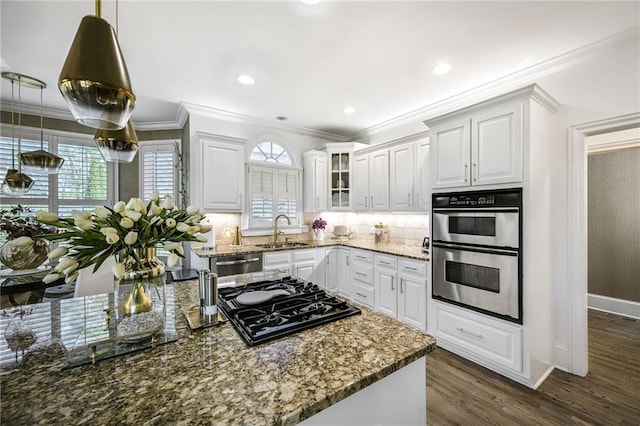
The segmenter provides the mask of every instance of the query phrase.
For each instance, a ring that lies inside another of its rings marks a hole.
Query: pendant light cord
[[[18,124],[18,156],[22,155],[21,154],[21,78],[18,78],[18,83],[19,103]],[[19,161],[18,164],[18,172],[21,173],[21,161]]]
[[[12,169],[15,169],[15,132],[14,109],[14,80],[11,80],[11,86],[12,90],[11,95],[11,107],[12,105],[11,113],[12,135]]]
[[[43,116],[43,89],[44,89],[41,85],[41,97],[40,101],[41,105],[41,145],[41,151],[44,151],[43,144],[43,121],[44,123]]]

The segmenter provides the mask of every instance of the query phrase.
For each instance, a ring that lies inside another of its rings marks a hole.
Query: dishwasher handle
[[[255,257],[257,258],[243,259],[238,259],[236,260],[216,262],[216,265],[220,266],[235,265],[243,264],[248,263],[257,262],[261,260],[259,257]]]

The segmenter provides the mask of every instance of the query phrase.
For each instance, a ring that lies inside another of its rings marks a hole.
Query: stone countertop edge
[[[331,239],[318,242],[314,240],[292,241],[293,242],[302,242],[308,245],[303,246],[279,248],[268,248],[249,244],[239,247],[233,247],[229,245],[218,245],[212,248],[193,247],[192,250],[198,257],[207,258],[231,254],[239,254],[263,252],[272,252],[286,250],[297,250],[326,247],[340,246],[371,251],[384,254],[395,255],[411,259],[418,260],[429,261],[429,253],[423,252],[420,246],[412,246],[394,243],[376,243],[366,240],[352,240],[344,241]]]
[[[107,424],[222,424],[293,425],[321,411],[417,360],[435,349],[436,338],[353,302],[363,313],[252,347],[247,346],[230,323],[194,331],[190,330],[183,313],[199,301],[197,279],[175,284],[175,323],[179,338],[177,342],[67,370],[60,370],[61,360],[44,362],[35,356],[16,368],[1,368],[0,419],[1,424],[61,424],[76,423]]]

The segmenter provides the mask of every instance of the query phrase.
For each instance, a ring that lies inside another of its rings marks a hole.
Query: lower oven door
[[[519,269],[520,265],[518,252],[514,250],[490,249],[475,249],[440,243],[433,243],[433,298],[468,307],[475,310],[522,324],[521,307],[521,290]]]

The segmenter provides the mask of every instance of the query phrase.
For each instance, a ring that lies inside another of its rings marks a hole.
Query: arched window
[[[293,163],[291,158],[285,149],[277,143],[271,142],[261,142],[256,145],[252,151],[249,160],[269,162],[286,165],[292,165]]]

